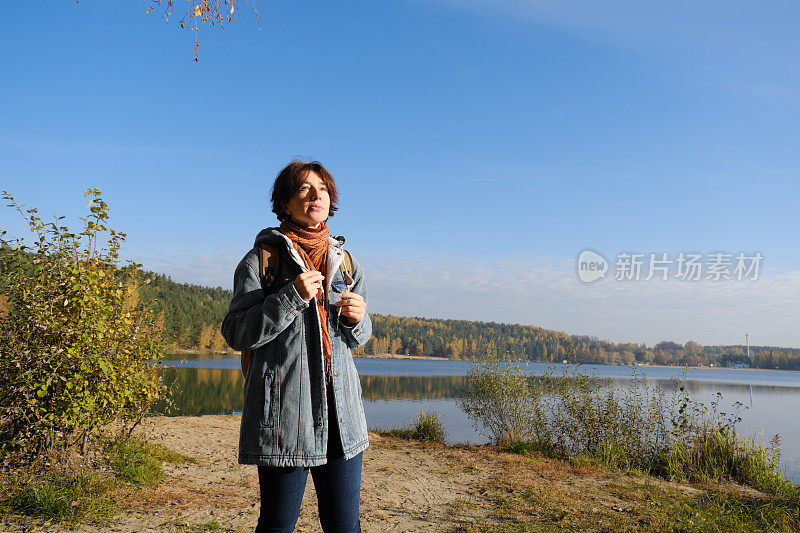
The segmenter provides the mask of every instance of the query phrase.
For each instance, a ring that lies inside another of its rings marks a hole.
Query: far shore
[[[464,359],[452,359],[443,357],[397,354],[383,353],[385,354],[362,354],[354,355],[355,358],[370,359],[405,359],[448,361],[480,362],[479,361]],[[171,354],[182,355],[194,355],[198,356],[203,355],[214,358],[227,357],[234,358],[239,357],[239,352],[234,351],[213,353],[194,349],[176,348],[170,348]],[[721,370],[765,371],[796,372],[796,370],[784,369],[756,368],[757,367],[738,368],[719,366],[700,365],[698,366],[689,366],[688,369]],[[675,365],[641,364],[636,364],[636,368],[665,368],[680,369],[684,367]],[[599,365],[611,366],[630,367],[635,365],[622,365],[606,363],[600,363]],[[563,364],[558,362],[529,361],[537,363],[544,363]],[[583,365],[596,364],[594,363],[578,363]]]

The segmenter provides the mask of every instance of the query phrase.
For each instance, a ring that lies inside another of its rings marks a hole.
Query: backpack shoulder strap
[[[344,278],[346,278],[345,273],[349,274],[352,279],[353,267],[352,258],[350,254],[347,250],[343,250],[344,252],[344,257],[342,262],[340,265],[340,269]]]
[[[277,246],[261,243],[259,250],[259,273],[263,289],[264,288],[269,287],[273,282],[278,271],[280,260],[280,255]]]
[[[274,281],[278,271],[280,262],[280,255],[277,246],[262,243],[259,247],[259,276],[262,289],[269,287]],[[241,365],[242,373],[246,376],[250,361],[252,358],[252,350],[244,350],[241,354]]]

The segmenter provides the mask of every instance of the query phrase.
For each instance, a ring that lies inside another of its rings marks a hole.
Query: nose
[[[311,187],[309,191],[311,200],[317,200],[320,196],[320,190],[319,190],[315,187]]]

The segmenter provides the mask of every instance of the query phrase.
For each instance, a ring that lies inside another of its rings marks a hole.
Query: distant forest
[[[146,272],[144,276],[150,276],[152,280],[140,289],[140,297],[144,300],[150,300],[159,317],[163,316],[164,336],[170,346],[176,348],[215,352],[224,352],[230,350],[220,332],[222,322],[227,310],[233,292],[219,288],[211,288],[192,284],[178,283],[165,275]]]
[[[387,353],[430,356],[453,359],[479,359],[490,346],[515,359],[545,362],[562,362],[629,365],[635,362],[664,365],[695,366],[703,365],[726,366],[741,363],[758,368],[800,370],[800,350],[765,346],[751,346],[749,359],[744,345],[718,346],[702,346],[692,340],[682,344],[663,340],[650,349],[643,344],[610,342],[591,336],[573,335],[532,326],[486,322],[419,318],[372,314],[373,337],[358,353],[364,355]],[[151,273],[153,280],[141,289],[141,298],[151,300],[158,314],[163,314],[164,334],[173,349],[187,349],[218,353],[230,351],[219,331],[231,297],[231,291],[175,282],[167,276]]]

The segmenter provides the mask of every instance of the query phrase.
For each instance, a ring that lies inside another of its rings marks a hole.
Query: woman
[[[318,495],[320,522],[325,532],[360,532],[359,510],[362,452],[369,446],[359,379],[350,350],[365,345],[371,334],[372,324],[366,312],[366,287],[362,267],[352,259],[352,279],[345,279],[340,267],[344,258],[344,237],[330,237],[326,221],[336,210],[337,194],[333,176],[319,163],[294,161],[280,172],[272,188],[272,209],[281,221],[280,227],[264,229],[256,237],[254,248],[245,255],[235,271],[233,297],[222,327],[226,341],[235,350],[252,350],[252,357],[246,371],[238,463],[258,465],[262,509],[256,532],[292,532],[299,514],[309,468]],[[278,251],[278,268],[262,287],[259,275],[259,249],[263,243]]]

